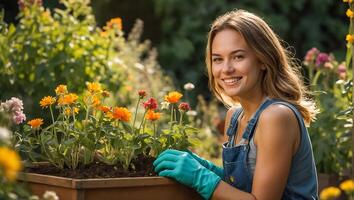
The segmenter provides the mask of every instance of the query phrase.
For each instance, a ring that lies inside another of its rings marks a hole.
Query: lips
[[[242,78],[242,76],[238,76],[236,77],[225,78],[221,80],[227,85],[233,85],[239,83]]]

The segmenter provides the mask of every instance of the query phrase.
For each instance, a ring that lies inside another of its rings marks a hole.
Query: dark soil
[[[63,177],[82,179],[87,178],[106,178],[129,177],[141,177],[154,176],[158,175],[154,172],[152,163],[156,159],[152,157],[146,157],[141,155],[132,161],[134,168],[132,166],[128,171],[124,170],[121,165],[109,165],[99,162],[95,162],[89,165],[77,167],[75,170],[69,169],[60,169],[48,164],[49,165],[43,165],[28,167],[25,170],[25,172],[29,172],[41,174],[51,175]]]

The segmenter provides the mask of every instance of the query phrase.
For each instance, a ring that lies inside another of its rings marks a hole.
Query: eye
[[[235,60],[240,60],[244,58],[244,56],[242,55],[236,55],[232,58]]]
[[[221,63],[222,62],[222,58],[218,57],[214,57],[213,59],[212,57],[212,62],[215,63]]]

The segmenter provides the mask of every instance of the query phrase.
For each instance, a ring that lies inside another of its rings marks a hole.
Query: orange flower
[[[55,103],[55,101],[56,101],[54,97],[49,96],[45,96],[45,97],[41,99],[40,104],[41,107],[44,108],[49,106]]]
[[[174,91],[173,92],[169,92],[168,95],[165,96],[165,101],[169,102],[170,103],[177,103],[183,95],[181,93]]]
[[[146,115],[145,118],[151,121],[154,121],[160,119],[161,115],[161,113],[157,112],[152,111],[154,110],[149,110]]]
[[[96,96],[95,97],[94,95],[92,104],[94,107],[98,107],[101,103],[100,98]]]
[[[67,90],[67,86],[65,85],[58,85],[55,90],[55,93],[58,95],[66,94],[68,91]]]
[[[100,84],[95,82],[90,82],[87,84],[87,88],[90,93],[100,93],[102,92],[102,88]]]
[[[73,104],[78,100],[78,96],[77,95],[73,93],[69,93],[69,94],[59,97],[58,101],[58,105],[69,105]]]
[[[109,112],[110,111],[110,107],[106,106],[99,106],[98,109],[105,113]]]
[[[32,129],[36,129],[40,127],[43,123],[43,119],[39,118],[35,118],[37,119],[30,120],[27,124],[31,126]]]
[[[128,122],[128,120],[129,122],[131,117],[131,113],[127,108],[121,107],[115,107],[113,110],[112,114],[112,118],[115,119],[122,121]]]
[[[107,25],[102,28],[105,30],[107,30],[113,28],[117,28],[118,30],[122,30],[122,19],[118,17],[116,18],[114,18],[107,22],[106,24]]]

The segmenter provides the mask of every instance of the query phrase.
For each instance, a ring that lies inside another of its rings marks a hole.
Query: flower
[[[144,90],[139,90],[138,92],[139,98],[143,99],[146,95],[146,91]]]
[[[68,115],[74,114],[78,114],[79,110],[79,108],[75,107],[73,108],[66,108],[64,111],[65,115],[70,116]]]
[[[110,111],[110,107],[101,105],[101,106],[98,107],[98,109],[105,113],[109,112]]]
[[[338,188],[334,187],[328,187],[321,191],[320,195],[320,199],[323,200],[329,200],[335,198],[339,196],[341,192]]]
[[[312,48],[307,52],[305,57],[304,60],[305,64],[307,64],[307,65],[315,60],[316,56],[321,52],[316,48],[314,48],[316,47]]]
[[[195,88],[194,84],[190,83],[186,83],[184,86],[184,89],[188,91],[193,90]]]
[[[53,191],[46,191],[43,195],[43,199],[46,200],[59,200],[59,198],[55,192]]]
[[[109,97],[110,95],[110,93],[108,91],[104,90],[102,92],[102,96],[105,97]]]
[[[166,101],[170,103],[177,103],[183,95],[180,93],[176,91],[172,91],[174,92],[169,92],[168,95],[165,96],[165,101]]]
[[[161,115],[161,113],[157,112],[152,111],[154,110],[149,110],[146,115],[145,118],[151,121],[154,121],[160,119]]]
[[[342,62],[339,66],[338,64],[337,72],[340,79],[343,80],[346,78],[346,69],[345,62]]]
[[[146,102],[143,103],[144,108],[147,109],[153,110],[157,109],[158,105],[157,106],[157,101],[153,98],[148,99]]]
[[[190,110],[185,113],[189,116],[197,116],[198,112],[197,114],[197,111],[193,110]]]
[[[339,187],[344,191],[348,193],[350,193],[354,191],[354,181],[349,179],[350,180],[347,180],[341,183]]]
[[[10,141],[11,135],[10,131],[6,128],[2,127],[0,127],[0,143],[1,141],[7,143]]]
[[[96,82],[90,82],[88,83],[87,84],[87,88],[89,92],[93,94],[94,93],[100,93],[102,92],[102,88],[100,84]]]
[[[14,181],[16,179],[18,171],[20,171],[22,167],[21,165],[21,161],[19,155],[14,151],[6,147],[0,147],[0,168],[2,168],[4,172],[5,177],[10,181]]]
[[[43,108],[47,107],[55,103],[55,101],[56,101],[54,97],[50,96],[46,96],[40,100],[40,106]]]
[[[9,113],[12,118],[13,123],[18,124],[19,124],[26,120],[26,117],[24,113],[23,112],[23,102],[19,99],[15,97],[13,97],[9,100],[4,101],[6,102],[0,104],[0,112],[1,110]]]
[[[27,124],[29,124],[30,125],[32,129],[36,129],[40,127],[43,123],[43,119],[39,118],[35,118],[37,119],[30,120]]]
[[[67,93],[68,91],[67,90],[67,86],[65,85],[58,85],[55,90],[55,93],[58,95],[62,95]]]
[[[72,93],[68,94],[67,94],[63,96],[60,96],[58,100],[58,105],[69,105],[73,104],[77,101],[78,97],[76,94]]]
[[[189,104],[185,102],[181,102],[179,106],[178,107],[180,111],[185,112],[189,111],[191,108]]]
[[[349,43],[353,44],[354,42],[354,35],[350,34],[347,34],[346,37],[346,41]]]
[[[354,12],[352,11],[350,10],[352,9],[347,9],[346,13],[347,17],[352,18],[354,17]]]
[[[343,0],[344,3],[348,3],[346,2],[351,3],[354,1],[352,0]]]
[[[322,65],[327,62],[329,61],[329,55],[326,53],[319,53],[316,60],[316,66],[318,66]]]
[[[127,122],[130,121],[131,116],[131,112],[126,108],[122,107],[114,107],[113,111],[111,116],[112,116],[113,119],[117,119],[118,120]]]
[[[122,19],[118,17],[116,18],[114,18],[107,22],[106,24],[107,25],[103,27],[104,30],[108,30],[113,28],[117,28],[118,30],[122,30]]]
[[[166,101],[162,101],[164,102],[161,102],[161,109],[164,110],[169,108],[170,103]]]

